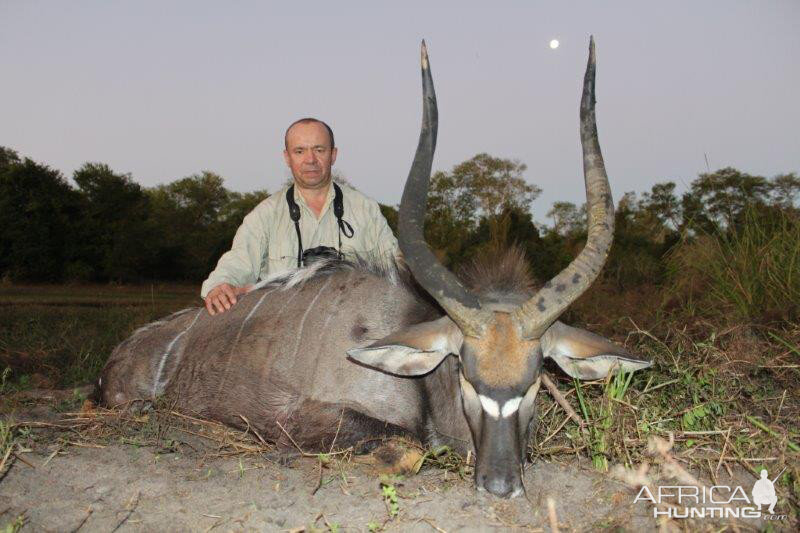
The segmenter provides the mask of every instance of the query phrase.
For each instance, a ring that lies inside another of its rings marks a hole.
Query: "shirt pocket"
[[[270,242],[267,260],[270,267],[284,264],[288,261],[293,260],[296,262],[297,256],[297,249],[296,236],[294,240],[284,238],[275,240]]]

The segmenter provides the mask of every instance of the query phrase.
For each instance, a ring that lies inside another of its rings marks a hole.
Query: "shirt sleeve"
[[[226,283],[238,287],[245,286],[256,282],[260,273],[262,264],[267,254],[267,236],[266,225],[257,208],[246,216],[235,234],[231,249],[220,257],[215,269],[203,283],[201,289],[201,297],[205,298],[212,289],[221,284]]]

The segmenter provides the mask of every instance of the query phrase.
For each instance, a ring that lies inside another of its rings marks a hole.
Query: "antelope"
[[[475,453],[475,487],[501,497],[515,497],[523,492],[521,472],[535,419],[535,400],[541,384],[543,360],[550,358],[567,374],[577,379],[600,379],[617,370],[634,371],[652,364],[602,337],[556,320],[597,278],[608,254],[613,235],[613,203],[598,140],[595,119],[595,47],[591,38],[580,106],[580,128],[588,209],[588,233],[586,246],[564,270],[538,288],[533,283],[523,254],[513,248],[495,259],[471,265],[460,279],[440,264],[423,239],[423,224],[438,124],[437,104],[426,46],[422,43],[423,120],[418,147],[403,193],[399,214],[399,243],[409,269],[376,266],[359,261],[324,261],[261,281],[228,312],[211,317],[203,308],[188,309],[141,328],[115,349],[100,376],[102,401],[111,406],[168,396],[179,409],[238,427],[251,427],[283,449],[296,445],[311,449],[352,446],[367,439],[399,434],[414,437],[426,445],[448,445],[462,453]]]

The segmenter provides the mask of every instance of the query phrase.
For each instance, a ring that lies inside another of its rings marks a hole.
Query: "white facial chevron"
[[[503,418],[507,418],[517,411],[522,400],[522,397],[516,397],[507,401],[503,406],[501,410],[501,415]]]
[[[484,411],[491,417],[496,419],[501,417],[506,418],[510,416],[517,411],[522,400],[522,397],[515,397],[505,402],[501,409],[497,401],[483,395],[478,395],[479,399]]]
[[[499,404],[494,400],[483,395],[478,395],[479,399],[484,411],[493,418],[499,418],[500,413]]]

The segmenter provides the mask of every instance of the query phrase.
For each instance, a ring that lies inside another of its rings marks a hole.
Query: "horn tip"
[[[422,69],[426,70],[429,68],[428,55],[426,43],[424,38],[421,43],[421,63]]]

